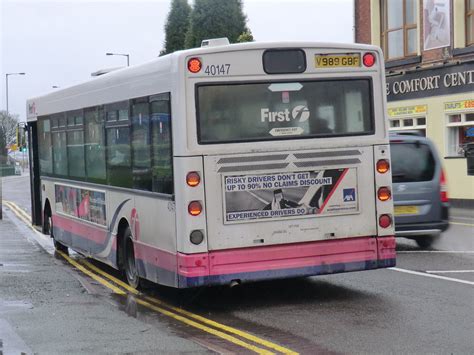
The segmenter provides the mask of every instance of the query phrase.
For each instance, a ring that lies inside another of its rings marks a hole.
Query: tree
[[[186,34],[185,44],[186,48],[199,47],[202,40],[214,38],[227,37],[231,43],[236,43],[239,36],[248,30],[246,23],[246,17],[243,12],[241,0],[195,0],[194,6],[190,16],[190,21],[188,31]]]
[[[7,160],[7,156],[8,152],[7,146],[9,146],[15,142],[16,138],[16,132],[19,120],[18,119],[18,115],[13,115],[9,114],[5,111],[0,111],[0,165],[5,164]]]
[[[189,17],[191,12],[191,8],[187,1],[188,0],[173,0],[170,9],[165,27],[165,40],[164,49],[160,52],[160,56],[171,53],[175,51],[185,49],[185,37],[189,24]]]
[[[249,28],[246,31],[239,35],[238,39],[237,37],[237,42],[240,43],[249,42],[253,42],[254,40],[254,38],[252,33]]]

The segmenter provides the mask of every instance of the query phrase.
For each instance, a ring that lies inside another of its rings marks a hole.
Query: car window
[[[435,171],[435,160],[429,145],[418,142],[408,143],[391,143],[391,151],[392,173],[393,181],[394,183],[409,182],[430,181],[433,179]]]

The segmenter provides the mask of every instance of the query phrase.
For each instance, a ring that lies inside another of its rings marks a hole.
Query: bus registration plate
[[[353,54],[344,54],[322,55],[318,55],[320,54],[315,55],[315,68],[323,68],[346,67],[360,67],[360,54],[355,53]]]

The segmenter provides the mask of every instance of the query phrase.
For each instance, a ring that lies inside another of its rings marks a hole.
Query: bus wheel
[[[136,265],[134,253],[134,248],[130,229],[127,227],[124,233],[125,245],[125,258],[124,262],[125,266],[125,274],[128,284],[135,289],[139,288],[140,284],[140,278],[138,274],[138,270]]]
[[[53,225],[53,221],[51,215],[45,213],[45,223],[47,228],[48,228],[50,236],[53,239],[53,243],[56,250],[63,252],[67,254],[68,252],[68,247],[64,245],[58,241],[54,238]]]

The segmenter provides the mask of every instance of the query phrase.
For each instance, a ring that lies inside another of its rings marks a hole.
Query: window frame
[[[381,2],[381,23],[380,21],[381,29],[380,28],[382,48],[384,55],[386,61],[394,61],[410,57],[418,56],[419,38],[419,34],[417,30],[416,40],[416,47],[417,47],[416,51],[412,53],[408,53],[408,32],[414,29],[418,30],[419,14],[418,9],[419,5],[419,1],[414,1],[415,5],[415,12],[414,17],[416,22],[412,24],[407,24],[406,13],[407,7],[406,5],[408,0],[403,0],[402,13],[403,19],[403,23],[402,27],[398,27],[390,29],[388,29],[388,9],[387,2],[390,0],[385,0]],[[388,39],[388,34],[391,32],[395,32],[400,30],[404,31],[403,32],[403,56],[389,58],[389,52],[388,48],[389,44]]]
[[[474,7],[470,9],[470,0],[465,0],[465,17],[464,15],[465,23],[465,31],[466,47],[474,45],[474,33],[469,36],[468,29],[468,24],[470,20],[473,26],[472,31],[474,31]]]
[[[426,125],[427,120],[427,116],[408,116],[406,117],[389,118],[389,132],[395,132],[415,130],[424,132],[426,137],[427,123]],[[413,120],[413,124],[411,125],[405,125],[405,120],[407,120],[409,119]],[[391,126],[392,122],[396,121],[400,122],[398,127],[393,127]],[[424,124],[420,124],[418,120],[419,120],[424,118],[425,122]]]
[[[454,129],[456,129],[456,134],[459,134],[458,128],[461,127],[474,126],[474,121],[466,121],[466,115],[470,114],[474,114],[474,111],[465,111],[463,112],[450,112],[445,114],[445,157],[452,158],[465,158],[464,154],[453,154],[450,150],[450,146],[452,145],[450,141],[450,132]],[[462,118],[459,122],[449,122],[450,117],[458,115]],[[458,146],[460,146],[459,143],[458,141]]]

